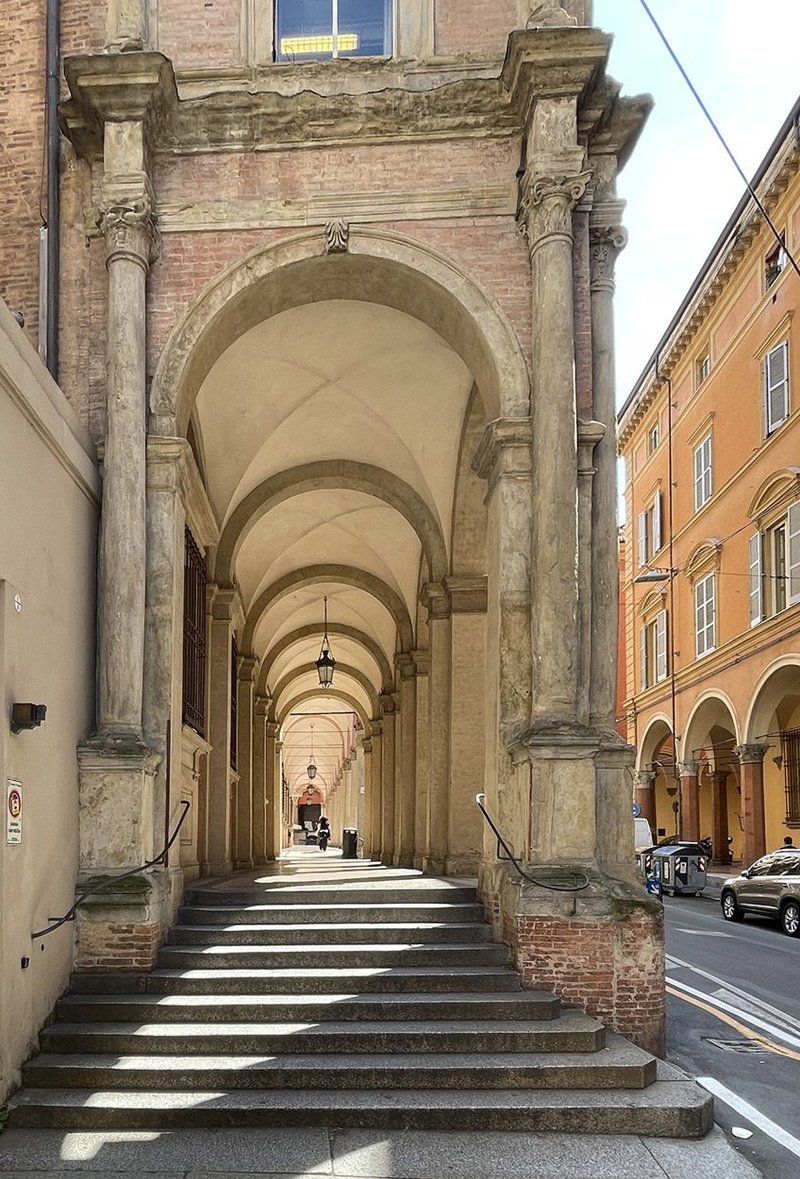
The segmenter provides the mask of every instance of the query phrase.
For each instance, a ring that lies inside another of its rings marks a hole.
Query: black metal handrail
[[[144,864],[111,879],[81,895],[67,913],[60,918],[47,917],[53,924],[39,931],[32,933],[31,938],[35,940],[55,931],[67,922],[74,920],[76,911],[85,900],[115,887],[119,882],[166,861],[167,855],[179,832],[191,806],[190,800],[183,799],[180,803],[183,812],[171,836],[158,856]]]
[[[508,861],[513,865],[519,876],[528,882],[549,890],[561,892],[575,892],[584,890],[589,886],[590,882],[589,876],[582,872],[572,871],[564,874],[572,876],[576,881],[583,879],[583,883],[571,885],[558,885],[544,881],[531,875],[521,867],[522,861],[514,855],[510,847],[503,837],[483,804],[485,793],[480,793],[475,796],[476,803],[497,839],[497,858],[502,861]],[[505,852],[503,856],[500,851]]]

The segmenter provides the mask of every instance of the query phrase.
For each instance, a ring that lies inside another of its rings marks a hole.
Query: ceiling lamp
[[[306,769],[309,780],[313,780],[316,776],[317,772],[317,768],[314,761],[313,744],[313,723],[310,727],[311,733],[311,747],[310,762]]]
[[[324,635],[320,655],[315,663],[318,672],[320,685],[324,687],[331,687],[336,662],[331,652],[327,631],[327,597],[324,597]]]

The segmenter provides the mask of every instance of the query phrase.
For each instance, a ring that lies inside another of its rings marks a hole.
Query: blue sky
[[[652,93],[656,104],[635,153],[619,178],[619,195],[629,203],[624,218],[631,238],[617,265],[617,403],[622,404],[744,190],[744,186],[656,34],[639,0],[595,0],[593,24],[615,35],[609,70],[623,85],[623,94]],[[754,173],[800,92],[797,48],[800,44],[800,0],[647,0],[651,8],[748,177]]]

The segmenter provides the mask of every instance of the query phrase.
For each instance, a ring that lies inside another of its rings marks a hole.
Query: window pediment
[[[764,516],[785,507],[800,496],[800,467],[788,467],[774,472],[761,484],[749,506],[748,513],[749,517],[758,521]]]
[[[700,576],[719,568],[722,546],[722,541],[718,538],[708,538],[697,545],[690,555],[683,568],[684,573],[692,583]]]

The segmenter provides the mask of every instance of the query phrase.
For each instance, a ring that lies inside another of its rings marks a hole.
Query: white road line
[[[800,1021],[777,1008],[742,989],[731,982],[684,961],[672,955],[666,955],[666,962],[670,968],[685,968],[712,982],[716,983],[719,987],[736,995],[757,1007],[764,1013],[769,1015],[800,1032]]]
[[[796,1037],[761,1018],[750,1014],[705,992],[689,986],[674,979],[669,979],[669,985],[678,990],[705,1001],[708,1005],[717,1009],[736,1016],[775,1039],[780,1040],[796,1050],[800,1049],[800,1038]]]
[[[800,1158],[800,1141],[762,1113],[749,1103],[712,1077],[698,1077],[696,1082],[718,1098],[781,1146]]]
[[[707,937],[732,938],[734,935],[724,932],[707,930],[700,930],[676,927],[676,932],[694,936]]]

